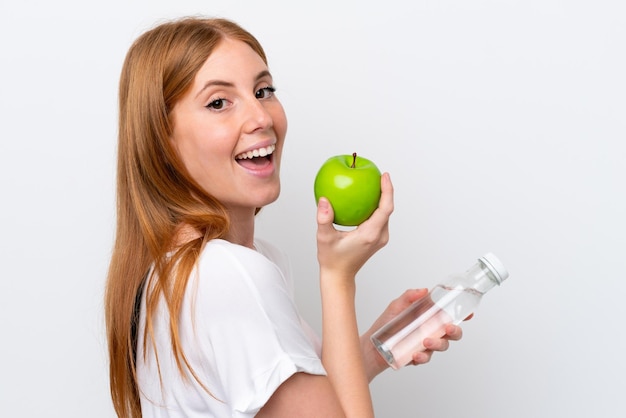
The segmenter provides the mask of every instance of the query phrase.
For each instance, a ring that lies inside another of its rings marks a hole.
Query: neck
[[[229,210],[230,224],[230,228],[224,239],[232,243],[244,246],[249,248],[254,249],[254,238],[255,216],[254,211],[247,211]],[[177,230],[175,242],[177,247],[195,239],[200,238],[202,234],[195,228],[187,224],[181,224]]]
[[[225,238],[230,242],[250,248],[254,249],[255,211],[248,208],[239,210],[237,209],[229,209],[230,224],[230,228]]]

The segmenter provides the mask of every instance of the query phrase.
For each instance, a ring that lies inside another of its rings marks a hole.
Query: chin
[[[243,206],[260,208],[269,205],[277,200],[280,194],[280,186],[277,186],[269,188],[268,187],[262,188],[258,188],[254,192],[250,192],[246,200],[248,202]]]
[[[279,187],[276,191],[270,194],[264,199],[265,203],[259,206],[265,206],[270,204],[274,202],[279,198],[280,193],[280,189]]]

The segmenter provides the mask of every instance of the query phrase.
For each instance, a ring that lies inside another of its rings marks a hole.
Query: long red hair
[[[204,243],[212,239],[224,237],[229,227],[229,219],[225,209],[218,201],[204,191],[188,174],[169,140],[172,131],[169,115],[174,105],[190,88],[197,72],[222,39],[229,38],[246,42],[267,63],[266,56],[259,42],[249,33],[233,22],[222,19],[185,18],[164,23],[142,34],[129,49],[122,69],[119,87],[119,113],[117,191],[117,218],[116,237],[109,269],[105,297],[105,313],[110,365],[110,390],[117,416],[125,418],[142,417],[135,369],[136,359],[146,348],[136,347],[138,313],[136,307],[147,274],[152,265],[157,281],[146,296],[147,311],[144,341],[150,341],[151,319],[160,298],[164,298],[170,314],[171,343],[180,371],[189,366],[180,345],[177,320],[188,279]],[[176,234],[181,225],[187,225],[199,232],[199,237],[176,248],[171,257]]]

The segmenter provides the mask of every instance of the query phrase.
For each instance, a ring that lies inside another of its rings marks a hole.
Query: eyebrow
[[[210,80],[205,83],[195,96],[196,98],[202,94],[206,89],[213,86],[234,87],[234,83],[222,80]],[[257,82],[261,79],[265,77],[271,77],[271,73],[267,70],[263,70],[255,77],[254,81]]]

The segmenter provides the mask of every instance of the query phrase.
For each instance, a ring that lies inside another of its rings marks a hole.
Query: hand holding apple
[[[316,176],[314,184],[315,201],[318,202],[320,197],[326,197],[330,202],[334,211],[334,224],[346,226],[356,226],[368,219],[378,206],[381,193],[381,174],[375,163],[354,153],[350,155],[339,155],[329,158],[321,167]]]

